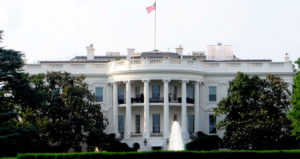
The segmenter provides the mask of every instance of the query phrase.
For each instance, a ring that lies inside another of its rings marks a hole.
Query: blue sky
[[[127,48],[136,48],[137,52],[153,50],[153,37],[154,13],[147,14],[145,7],[152,5],[155,0],[30,0],[0,0],[0,30],[4,30],[4,41],[2,45],[24,52],[28,61],[66,59],[73,56],[86,54],[85,47],[90,44],[94,44],[97,55],[103,55],[108,51],[119,51],[125,55]],[[271,59],[275,61],[282,61],[284,53],[288,52],[293,61],[300,57],[300,0],[157,0],[157,49],[164,51],[168,50],[172,51],[181,44],[184,48],[184,53],[188,54],[192,51],[206,51],[206,46],[220,42],[227,45],[234,45],[234,55],[243,59]]]

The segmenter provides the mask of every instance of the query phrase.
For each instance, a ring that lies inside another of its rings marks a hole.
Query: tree
[[[216,116],[224,116],[226,117],[217,124],[218,129],[226,130],[223,140],[225,147],[232,149],[254,149],[258,150],[263,149],[278,149],[282,147],[285,139],[290,135],[290,127],[291,121],[288,119],[286,114],[290,107],[290,93],[288,89],[288,85],[279,77],[272,75],[267,75],[265,79],[261,79],[257,76],[248,77],[248,75],[238,72],[234,80],[230,81],[228,91],[228,96],[220,101],[215,111]]]
[[[189,150],[216,150],[220,148],[220,145],[222,140],[216,135],[207,135],[202,132],[197,132],[197,136],[190,142],[186,144],[186,149]]]
[[[1,149],[0,151],[0,155],[13,155],[18,152],[22,152],[33,151],[35,143],[38,139],[38,134],[36,130],[33,126],[28,125],[24,126],[18,124],[20,121],[20,111],[27,107],[34,107],[36,102],[40,100],[36,100],[37,97],[34,90],[30,87],[27,75],[20,71],[23,65],[22,54],[21,52],[10,49],[5,49],[4,47],[0,47],[0,145]],[[25,145],[32,144],[33,146],[29,147]],[[2,31],[0,31],[0,41],[1,39],[1,35]]]
[[[292,108],[290,112],[289,113],[289,117],[292,121],[292,128],[293,126],[292,134],[298,138],[296,139],[300,139],[300,73],[298,69],[298,73],[297,71],[294,78],[294,83],[292,99]],[[299,69],[300,67],[300,58],[297,58],[299,59],[295,62],[298,66]]]
[[[35,124],[39,131],[41,137],[46,140],[52,145],[58,147],[59,151],[66,152],[72,147],[75,151],[81,151],[82,144],[86,142],[90,133],[94,131],[104,134],[103,132],[107,123],[101,111],[101,106],[95,102],[95,95],[89,91],[88,86],[84,81],[85,76],[73,76],[69,73],[53,72],[49,72],[44,75],[43,74],[35,75],[31,77],[32,84],[45,99],[45,101],[39,109],[33,112],[34,115],[29,115],[24,118],[25,121],[33,122],[31,117],[36,120]]]

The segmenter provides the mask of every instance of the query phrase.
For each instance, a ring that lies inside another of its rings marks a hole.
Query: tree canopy
[[[290,127],[291,121],[288,119],[286,114],[290,107],[290,92],[288,89],[288,85],[279,77],[272,75],[267,75],[265,79],[261,79],[257,76],[251,76],[238,72],[235,79],[229,82],[228,96],[220,101],[217,108],[215,110],[215,115],[225,118],[217,124],[218,129],[222,130],[226,130],[223,139],[224,146],[231,149],[254,149],[258,150],[263,149],[277,149],[283,147],[282,142],[290,136]]]
[[[293,90],[292,101],[292,108],[289,114],[289,117],[292,121],[292,128],[293,126],[292,134],[298,138],[299,140],[300,138],[300,70],[299,72],[300,65],[300,58],[295,62],[298,66],[298,70],[295,75],[294,80]]]
[[[86,143],[88,135],[92,131],[96,131],[103,134],[105,128],[107,123],[101,111],[101,106],[95,102],[95,95],[88,89],[88,85],[84,82],[85,76],[73,76],[69,73],[65,72],[64,73],[58,72],[49,72],[46,74],[40,74],[32,76],[31,79],[33,85],[44,98],[45,100],[42,106],[37,109],[31,111],[25,115],[24,121],[28,121],[30,124],[36,121],[35,124],[39,131],[41,136],[49,141],[53,146],[57,146],[60,151],[67,152],[71,147],[76,151],[81,151],[82,144]],[[30,120],[34,118],[34,121]]]
[[[0,47],[0,148],[0,155],[3,154],[10,155],[16,152],[25,152],[31,149],[27,145],[35,142],[38,137],[38,134],[35,128],[29,125],[17,125],[21,121],[20,116],[20,112],[25,108],[30,106],[34,107],[39,101],[37,95],[34,90],[30,87],[29,82],[26,74],[22,72],[23,61],[22,58],[23,54],[21,52],[10,49],[7,49],[3,47]],[[1,39],[1,35],[2,31],[0,31],[0,41]],[[35,143],[31,147],[35,147]]]

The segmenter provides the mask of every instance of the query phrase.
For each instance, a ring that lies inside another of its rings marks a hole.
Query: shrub
[[[216,150],[220,148],[220,144],[222,140],[216,135],[207,135],[202,132],[197,132],[197,136],[190,142],[186,144],[186,149],[189,150]]]
[[[280,150],[264,151],[258,151],[240,150],[238,151],[180,151],[176,152],[172,151],[162,151],[140,152],[111,152],[89,153],[67,153],[45,154],[19,154],[16,159],[242,159],[271,159],[294,158],[300,158],[300,150],[286,150],[278,151]]]

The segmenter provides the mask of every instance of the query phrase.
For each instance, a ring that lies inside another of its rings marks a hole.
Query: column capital
[[[168,83],[172,80],[168,79],[163,79],[163,82],[166,82]]]
[[[151,81],[148,79],[143,79],[142,82],[145,83],[149,83]]]
[[[222,86],[224,85],[225,86],[229,83],[226,81],[222,82],[221,82],[217,85]]]
[[[205,86],[205,82],[203,80],[202,82],[201,80],[200,85]]]
[[[184,83],[188,83],[190,81],[187,79],[182,79],[181,82]]]
[[[126,84],[129,83],[130,85],[131,81],[132,80],[126,80],[122,82]]]

